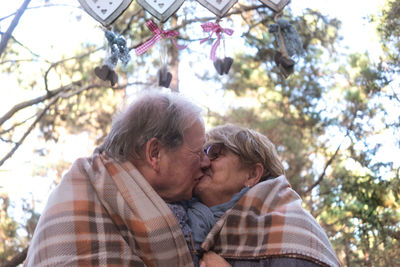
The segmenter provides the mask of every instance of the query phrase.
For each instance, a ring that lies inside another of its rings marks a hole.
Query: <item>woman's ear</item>
[[[258,183],[260,180],[263,174],[264,170],[263,165],[260,163],[256,163],[250,168],[249,172],[249,176],[246,182],[245,186],[251,187]]]
[[[160,148],[161,150],[160,144],[157,138],[154,137],[147,141],[145,151],[145,156],[147,163],[151,166],[154,171],[159,172],[160,168]]]

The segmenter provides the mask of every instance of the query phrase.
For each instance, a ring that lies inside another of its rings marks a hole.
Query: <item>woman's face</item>
[[[242,166],[239,156],[221,144],[217,144],[223,147],[219,150],[210,152],[209,154],[211,161],[211,166],[194,190],[194,195],[200,199],[206,206],[214,206],[229,201],[235,193],[237,193],[245,186],[249,176],[250,170]],[[216,155],[217,157],[213,159]]]

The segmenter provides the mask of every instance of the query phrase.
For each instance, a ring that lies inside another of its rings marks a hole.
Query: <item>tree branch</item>
[[[8,63],[12,63],[25,62],[32,62],[36,60],[32,58],[30,59],[11,59],[0,62],[0,66],[1,65]]]
[[[49,91],[48,86],[48,80],[47,78],[50,71],[53,68],[59,64],[63,63],[70,60],[77,59],[81,59],[104,48],[104,46],[91,51],[85,53],[77,56],[75,56],[57,61],[57,62],[52,63],[45,73],[44,75],[44,79],[45,89],[49,95],[50,93],[51,95],[51,91]],[[0,124],[1,126],[1,122]]]
[[[329,159],[325,164],[323,171],[320,175],[317,181],[307,189],[304,193],[305,194],[310,193],[315,187],[321,183],[325,176],[327,168],[330,166],[337,155],[340,149],[341,145],[341,143],[337,148],[335,152]]]
[[[3,35],[0,44],[0,56],[1,56],[5,49],[8,43],[8,42],[12,35],[12,33],[17,25],[21,17],[29,4],[31,0],[25,0],[21,6],[16,13],[16,14],[9,27],[5,33]]]
[[[11,140],[3,139],[5,138],[0,137],[0,140],[6,143],[11,143],[15,144],[15,142]]]
[[[393,98],[395,98],[400,104],[400,99],[395,90],[392,88],[393,95],[392,93]]]
[[[138,9],[136,12],[131,15],[129,20],[126,24],[125,28],[122,30],[120,34],[123,35],[127,34],[131,29],[132,24],[135,17],[139,15],[142,12],[144,12],[144,9]]]
[[[0,166],[2,166],[6,160],[10,158],[15,152],[34,128],[38,122],[39,122],[46,112],[59,98],[60,97],[54,97],[38,115],[34,122],[33,122],[24,134],[20,139],[14,146],[0,161]]]
[[[26,8],[26,10],[30,10],[42,8],[51,7],[58,7],[62,6],[67,7],[80,8],[77,6],[65,4],[44,4],[46,5],[35,6]],[[14,16],[17,12],[12,13],[4,17],[0,18],[0,22],[10,17]]]
[[[14,36],[9,37],[12,39],[19,45],[25,49],[34,56],[37,57],[39,57],[40,59],[40,55],[34,52],[29,48],[16,39]],[[4,32],[0,32],[1,35],[5,35],[5,33]]]
[[[11,118],[15,113],[29,106],[31,106],[42,102],[63,91],[71,90],[74,85],[78,85],[82,82],[81,81],[77,81],[70,84],[66,86],[61,87],[52,91],[50,91],[50,94],[46,94],[42,96],[17,104],[7,112],[4,116],[0,117],[0,126],[4,124],[4,122]]]
[[[21,125],[26,123],[26,122],[31,119],[36,115],[32,115],[34,116],[31,116],[22,121],[17,123],[13,125],[9,128],[5,130],[0,131],[0,136],[6,133],[10,132],[17,127]]]
[[[8,160],[15,152],[34,128],[41,119],[47,110],[51,108],[56,102],[59,98],[67,99],[73,96],[88,90],[96,88],[104,87],[104,84],[95,84],[84,87],[79,88],[71,92],[67,92],[74,88],[71,88],[73,84],[66,87],[62,87],[52,91],[51,95],[47,94],[41,97],[21,103],[17,105],[5,115],[2,119],[3,124],[5,120],[7,120],[12,117],[13,114],[19,110],[24,108],[44,101],[48,99],[52,98],[50,101],[41,112],[39,112],[35,120],[29,127],[19,141],[15,142],[14,146],[0,161],[0,166],[2,166],[6,160]],[[119,85],[112,87],[112,89],[116,90],[125,88],[131,85],[149,85],[148,83],[140,82],[135,82]],[[74,84],[80,84],[80,80]],[[54,94],[55,90],[58,93]]]

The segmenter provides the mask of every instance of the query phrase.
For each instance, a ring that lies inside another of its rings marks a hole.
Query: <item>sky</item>
[[[61,53],[66,56],[73,55],[75,49],[79,48],[81,43],[89,40],[94,43],[102,44],[104,40],[103,33],[97,22],[84,12],[76,9],[79,5],[78,1],[60,1],[56,3],[65,3],[69,6],[27,10],[14,33],[15,38],[25,44],[29,44],[29,48],[43,58],[52,61],[58,60]],[[36,210],[41,213],[49,193],[54,186],[53,181],[55,173],[50,173],[45,177],[35,176],[35,166],[52,162],[56,163],[56,159],[61,158],[71,162],[79,157],[89,156],[95,145],[87,141],[87,134],[84,133],[66,138],[61,137],[58,145],[49,145],[52,153],[45,157],[40,157],[32,153],[35,148],[39,148],[45,145],[35,138],[36,132],[27,139],[25,143],[9,161],[0,168],[0,189],[8,192],[10,197],[16,201],[22,199],[29,201],[35,200]],[[340,33],[343,37],[342,45],[343,49],[349,52],[361,52],[368,51],[372,58],[378,59],[380,50],[374,27],[365,18],[370,14],[376,13],[383,2],[382,0],[322,0],[292,0],[289,6],[295,14],[299,14],[306,8],[318,9],[324,14],[340,19],[343,23]],[[212,106],[218,111],[223,110],[233,99],[232,95],[223,95],[222,90],[217,91],[207,83],[199,80],[193,71],[180,74],[180,91],[203,106]],[[1,115],[15,104],[37,96],[38,92],[25,90],[23,95],[17,88],[15,77],[5,75],[0,73],[0,79],[3,85],[2,90],[6,92],[7,97],[0,99],[0,111]],[[14,12],[21,4],[23,0],[14,0],[12,1],[3,1],[0,11],[0,18]],[[188,57],[181,57],[181,71],[191,68]],[[5,31],[11,19],[0,21],[0,31]],[[32,0],[30,6],[36,6],[44,1]],[[80,15],[81,19],[78,23],[70,14]],[[26,75],[35,75],[35,70],[26,70]],[[195,79],[197,87],[192,87]],[[241,37],[232,37],[233,40]],[[14,206],[19,207],[18,203]]]

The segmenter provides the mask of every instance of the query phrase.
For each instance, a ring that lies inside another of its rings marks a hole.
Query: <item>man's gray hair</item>
[[[113,120],[110,131],[101,146],[101,150],[105,151],[107,155],[117,160],[124,161],[135,159],[143,159],[142,152],[147,142],[154,137],[158,139],[161,144],[169,149],[173,149],[182,145],[184,141],[184,133],[186,129],[191,127],[198,120],[202,121],[201,113],[202,109],[177,93],[165,93],[158,91],[147,91],[135,101],[124,111],[116,116]]]

